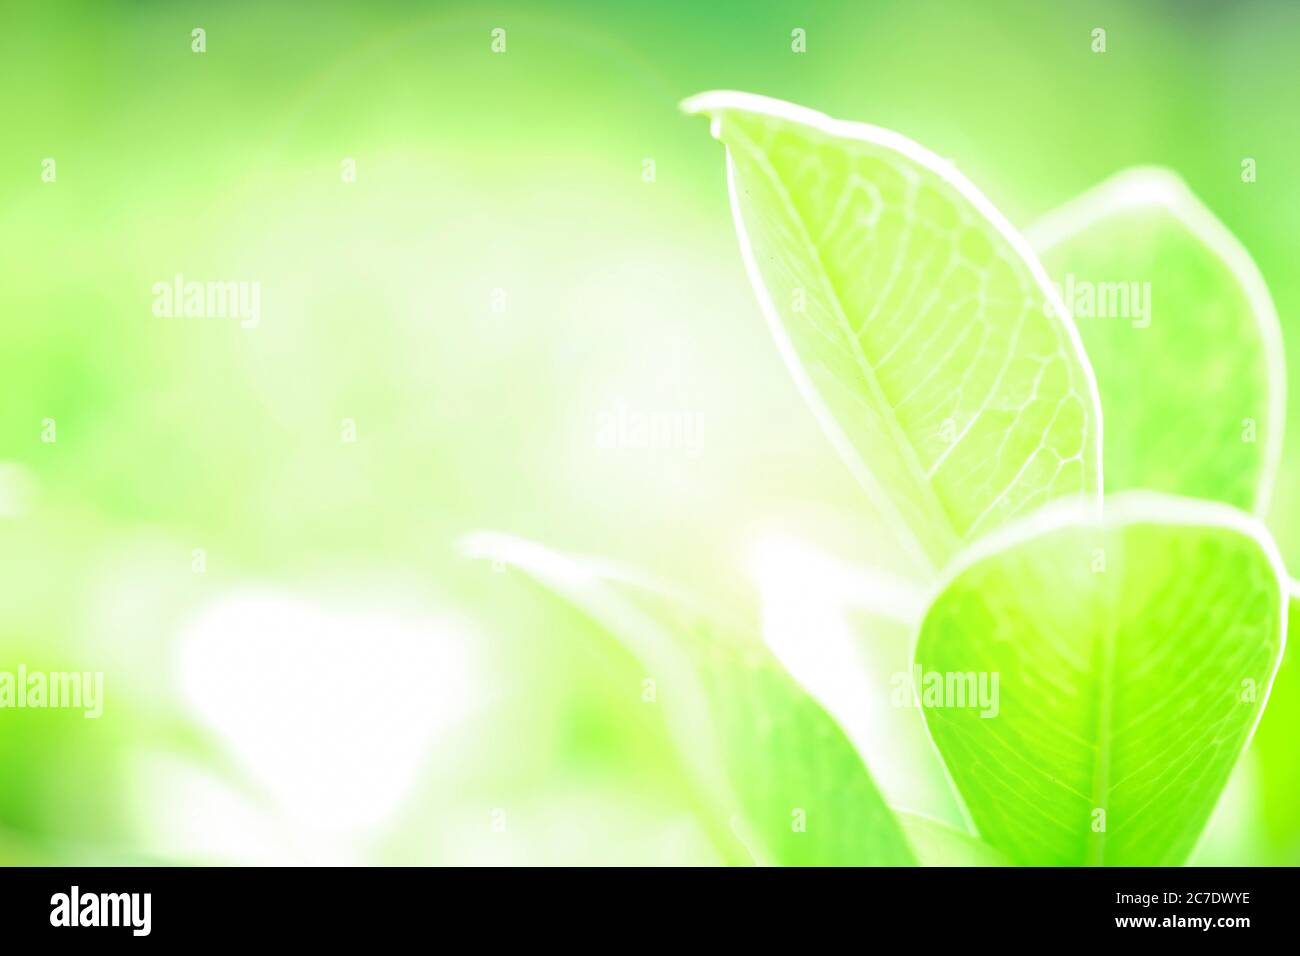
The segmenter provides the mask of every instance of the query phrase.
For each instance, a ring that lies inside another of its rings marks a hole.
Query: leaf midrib
[[[1090,828],[1086,863],[1095,866],[1105,866],[1106,837],[1110,824],[1110,781],[1117,621],[1120,598],[1116,597],[1106,602],[1106,612],[1097,649],[1100,678],[1098,686],[1096,756],[1093,769],[1092,792],[1093,808],[1103,810],[1102,828],[1099,832]],[[1109,566],[1103,573],[1110,574]]]

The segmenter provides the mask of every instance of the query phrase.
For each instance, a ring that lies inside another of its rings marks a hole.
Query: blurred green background
[[[105,671],[105,714],[0,710],[0,862],[710,863],[718,859],[634,662],[599,630],[512,572],[464,560],[455,541],[473,528],[500,528],[562,548],[614,557],[741,605],[751,599],[744,558],[755,536],[777,528],[851,561],[889,568],[894,556],[855,485],[817,430],[771,344],[738,256],[719,146],[676,103],[706,88],[748,89],[900,131],[950,158],[1019,226],[1123,167],[1149,163],[1173,167],[1255,255],[1281,313],[1292,368],[1300,367],[1294,233],[1300,206],[1300,5],[1293,2],[1098,2],[880,0],[870,3],[42,3],[7,0],[1,42],[0,238],[0,666]],[[1300,863],[1300,814],[1290,769],[1265,775],[1244,767],[1203,850],[1213,862]],[[189,279],[261,282],[261,323],[153,316],[151,286],[180,272]],[[1287,443],[1270,523],[1293,570],[1300,566],[1300,441]],[[653,414],[695,429],[648,448],[608,423]],[[1257,159],[1258,182],[1241,182],[1242,158]],[[806,29],[807,53],[791,52],[791,29]],[[1107,52],[1091,52],[1093,28],[1107,29]],[[1300,422],[1300,386],[1292,379],[1290,420]],[[193,28],[206,30],[206,53],[191,52]],[[44,419],[57,422],[57,442],[41,441]],[[56,160],[57,181],[42,181],[43,159]],[[506,29],[506,52],[490,49],[496,27]]]

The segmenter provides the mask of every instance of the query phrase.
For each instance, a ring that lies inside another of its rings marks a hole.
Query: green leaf
[[[923,622],[915,657],[927,723],[980,836],[1016,863],[1038,865],[1177,865],[1188,857],[1263,709],[1282,651],[1286,619],[1284,573],[1270,536],[1253,518],[1223,505],[1144,493],[1107,497],[1102,524],[1081,523],[1074,512],[1052,507],[984,540],[959,559]],[[969,706],[972,686],[992,689],[992,705]],[[942,684],[942,697],[926,693]]]
[[[1280,459],[1285,413],[1285,371],[1279,319],[1263,279],[1247,251],[1175,174],[1159,169],[1133,169],[1120,174],[1053,211],[1026,232],[1061,288],[1066,306],[1071,309],[1097,376],[1106,424],[1104,442],[1106,491],[1145,489],[1223,501],[1258,514],[1265,513]]]
[[[993,866],[1002,867],[1010,865],[1005,857],[989,845],[945,823],[923,815],[895,809],[895,814],[900,823],[922,866],[940,867],[969,866]]]
[[[859,753],[869,760],[873,779],[888,805],[959,827],[966,825],[943,763],[933,747],[919,706],[900,706],[899,692],[910,679],[916,633],[929,601],[929,591],[882,569],[849,563],[784,533],[757,539],[750,555],[750,570],[760,598],[763,640],[784,668],[839,723]]]
[[[685,101],[683,110],[710,115],[714,136],[726,144],[733,215],[749,276],[782,356],[824,431],[923,571],[939,568],[964,542],[1054,498],[1100,491],[1100,410],[1094,381],[1077,333],[1033,252],[1005,219],[953,165],[893,131],[841,121],[787,103],[747,94],[714,92]]]
[[[465,550],[473,556],[490,558],[523,571],[588,614],[631,652],[645,669],[649,683],[636,690],[664,709],[670,731],[709,808],[707,824],[735,851],[743,848],[743,859],[765,865],[914,865],[913,852],[854,748],[834,721],[790,678],[761,643],[746,636],[744,629],[698,613],[684,598],[656,584],[593,561],[576,559],[511,536],[480,531],[466,539]]]
[[[1251,747],[1258,760],[1258,777],[1263,825],[1272,847],[1281,848],[1281,858],[1274,862],[1282,865],[1300,864],[1300,818],[1295,810],[1300,804],[1300,749],[1296,743],[1297,729],[1300,725],[1300,651],[1295,640],[1288,642],[1266,709]],[[1293,631],[1300,620],[1300,585],[1292,581],[1289,619]]]

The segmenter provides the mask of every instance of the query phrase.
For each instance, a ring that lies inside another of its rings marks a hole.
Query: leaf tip
[[[693,95],[680,101],[679,108],[688,115],[702,115],[710,118],[710,135],[721,142],[721,115],[727,108],[734,108],[736,99],[745,95],[730,91],[713,90]]]
[[[1115,197],[1121,206],[1140,206],[1153,205],[1173,208],[1193,197],[1190,188],[1180,175],[1167,167],[1153,166],[1139,166],[1125,170],[1113,178]]]
[[[692,95],[681,100],[678,105],[681,111],[689,115],[708,114],[712,108],[711,102],[718,96],[717,91],[710,91]]]

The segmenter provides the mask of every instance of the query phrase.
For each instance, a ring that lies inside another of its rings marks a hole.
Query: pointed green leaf
[[[1279,320],[1264,282],[1250,255],[1176,175],[1160,169],[1127,170],[1050,213],[1027,231],[1073,314],[1097,376],[1105,421],[1106,491],[1145,489],[1221,501],[1261,514],[1266,510],[1280,457],[1285,411],[1285,372]]]
[[[1266,531],[1246,514],[1219,504],[1140,493],[1106,498],[1105,522],[1085,525],[1073,513],[1052,507],[984,540],[961,557],[924,619],[916,654],[927,724],[981,837],[1016,863],[1042,865],[1177,865],[1190,853],[1262,711],[1283,647],[1286,616],[1280,559]],[[992,706],[971,706],[970,690],[994,688]]]
[[[939,568],[961,543],[1053,498],[1100,490],[1100,412],[1090,368],[1072,324],[1033,252],[1005,219],[953,165],[893,131],[841,121],[787,103],[747,94],[717,92],[691,98],[682,108],[711,116],[714,135],[726,145],[733,215],[751,282],[787,366],[836,449],[922,567]]]
[[[692,608],[689,601],[663,587],[593,561],[575,559],[510,536],[480,532],[466,540],[466,552],[521,569],[605,627],[645,668],[655,705],[663,707],[670,731],[710,810],[709,825],[733,850],[743,849],[743,859],[762,864],[799,865],[914,865],[913,852],[854,748],[836,723],[791,679],[757,638]]]

